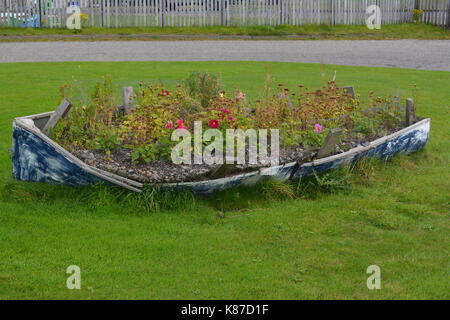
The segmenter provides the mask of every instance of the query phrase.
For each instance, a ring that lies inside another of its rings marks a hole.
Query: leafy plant
[[[422,20],[422,16],[423,18],[424,11],[420,9],[413,9],[412,14],[413,12],[413,20],[415,23],[423,21]]]
[[[397,98],[382,98],[370,93],[369,98],[369,109],[364,109],[358,96],[354,98],[333,81],[326,83],[318,90],[310,90],[302,85],[294,92],[280,83],[272,91],[270,74],[266,74],[263,97],[253,102],[248,100],[245,94],[237,89],[231,93],[221,91],[217,76],[206,73],[194,72],[181,84],[170,90],[161,84],[140,83],[134,97],[135,107],[130,114],[122,115],[118,110],[118,105],[114,99],[114,87],[110,78],[96,84],[90,97],[76,101],[68,117],[60,121],[51,133],[52,138],[67,148],[101,149],[108,155],[117,148],[126,148],[131,150],[131,161],[135,163],[147,163],[159,159],[169,158],[174,144],[171,140],[173,130],[180,128],[193,131],[195,121],[202,121],[204,129],[211,128],[218,129],[225,135],[227,129],[280,129],[281,147],[288,148],[300,146],[306,148],[320,148],[327,133],[335,127],[342,127],[346,135],[355,136],[360,140],[372,138],[401,126],[402,116],[398,108]],[[63,85],[60,90],[61,97],[70,97],[75,89],[70,85]]]
[[[309,197],[313,198],[320,194],[339,193],[343,192],[344,193],[349,192],[352,188],[350,170],[348,167],[343,167],[331,170],[327,172],[318,174],[315,170],[312,176],[302,179],[298,180],[295,185],[296,191],[300,196]]]
[[[185,80],[185,84],[189,94],[192,97],[198,97],[203,108],[208,107],[211,99],[215,96],[219,94],[220,90],[220,84],[219,80],[217,76],[209,73],[203,72],[192,72],[189,77]]]
[[[95,86],[94,90],[87,104],[82,102],[74,105],[66,118],[61,120],[51,132],[51,137],[65,146],[77,147],[81,147],[89,149],[102,149],[106,151],[112,150],[119,146],[122,142],[118,134],[117,128],[115,124],[117,120],[117,109],[113,94],[113,86],[110,78],[105,78],[104,82],[98,82]],[[62,98],[69,97],[71,86],[67,84],[61,87],[60,94]]]

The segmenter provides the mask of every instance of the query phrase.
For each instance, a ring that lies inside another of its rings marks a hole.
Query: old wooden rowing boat
[[[143,184],[91,166],[83,162],[51,139],[41,131],[54,112],[48,112],[40,114],[17,118],[13,121],[13,175],[15,179],[26,181],[66,184],[76,186],[84,186],[100,182],[106,182],[120,186],[136,192],[141,192]],[[430,119],[423,119],[394,133],[376,140],[365,146],[358,146],[346,152],[298,165],[294,162],[275,167],[263,168],[257,171],[223,178],[202,181],[165,184],[160,185],[166,188],[188,188],[199,194],[206,194],[236,186],[253,184],[270,177],[283,181],[290,179],[296,179],[310,175],[315,171],[319,173],[347,164],[352,163],[363,157],[370,157],[386,160],[398,154],[408,154],[424,148],[429,138],[430,128]]]

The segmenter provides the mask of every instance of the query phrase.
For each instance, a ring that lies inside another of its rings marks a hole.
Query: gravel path
[[[0,43],[0,62],[32,62],[55,61],[209,61],[213,60],[220,61],[228,60],[233,61],[276,61],[317,63],[366,66],[392,67],[450,71],[450,40],[295,40],[226,40],[222,41],[210,40],[198,41],[109,41],[87,42],[38,42]]]

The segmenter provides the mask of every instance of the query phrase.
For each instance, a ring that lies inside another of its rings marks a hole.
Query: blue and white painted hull
[[[13,177],[18,180],[84,186],[104,181],[117,185],[139,193],[143,184],[88,165],[73,155],[41,132],[41,130],[53,112],[14,119],[13,127]],[[294,162],[275,167],[263,168],[258,171],[217,179],[194,182],[160,184],[164,188],[188,188],[199,194],[206,194],[242,185],[251,185],[271,177],[281,181],[305,177],[315,172],[319,173],[345,165],[353,163],[363,157],[378,158],[382,160],[386,160],[398,154],[408,154],[424,148],[429,138],[430,128],[430,119],[424,119],[412,125],[392,134],[376,140],[365,146],[359,146],[343,153],[305,163],[299,166]]]

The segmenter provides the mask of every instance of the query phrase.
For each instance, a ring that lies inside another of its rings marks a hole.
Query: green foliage
[[[141,193],[137,193],[131,192],[122,188],[113,187],[103,184],[96,184],[89,189],[89,192],[82,192],[80,196],[87,204],[93,210],[114,204],[122,208],[127,212],[133,213],[137,215],[143,215],[172,210],[191,210],[197,203],[197,197],[190,191],[185,189],[173,190],[165,190],[155,186],[150,185],[146,185]]]
[[[288,147],[299,145],[307,147],[317,148],[322,144],[328,130],[340,126],[344,125],[340,119],[344,116],[350,116],[355,109],[362,108],[361,101],[357,98],[354,99],[333,81],[327,82],[321,89],[315,90],[311,90],[302,85],[298,85],[298,91],[292,92],[282,84],[278,84],[276,95],[270,95],[270,77],[266,76],[266,99],[258,100],[255,109],[255,123],[258,128],[281,128],[281,139],[283,146]],[[320,126],[320,130],[317,130],[316,126]]]
[[[270,26],[260,25],[236,26],[202,26],[180,27],[130,27],[110,28],[84,27],[78,32],[86,36],[94,36],[99,40],[108,40],[115,39],[114,35],[121,40],[136,40],[135,35],[139,35],[140,40],[145,34],[149,39],[167,39],[167,35],[172,40],[185,39],[185,35],[195,35],[195,39],[211,39],[211,35],[225,35],[229,37],[234,35],[238,37],[261,36],[276,38],[296,35],[302,39],[326,39],[369,40],[418,39],[450,39],[450,31],[444,28],[430,24],[408,23],[400,24],[383,24],[383,28],[379,30],[370,30],[364,25],[333,25],[325,24],[317,25],[313,24],[296,26],[292,25],[274,25]],[[22,35],[27,36],[34,35],[39,41],[46,40],[54,41],[60,39],[77,41],[80,39],[73,36],[74,31],[66,28],[22,28],[0,27],[2,35],[9,36],[16,36],[12,39],[4,37],[4,41],[33,41],[29,38],[17,37]],[[82,21],[83,25],[88,24],[91,17],[86,21]],[[47,21],[42,20],[43,25]]]
[[[413,12],[413,20],[415,23],[423,21],[422,20],[422,16],[423,18],[424,11],[420,9],[413,9],[412,14]]]
[[[215,75],[204,72],[192,72],[189,76],[185,81],[186,88],[190,96],[196,98],[200,99],[201,106],[204,108],[208,107],[212,97],[218,95],[220,90],[220,83],[218,77]]]
[[[208,73],[194,72],[181,84],[170,90],[161,84],[139,83],[138,90],[134,97],[135,107],[131,114],[119,115],[117,105],[114,101],[114,87],[110,78],[96,84],[90,99],[77,102],[67,118],[60,121],[52,133],[52,138],[67,148],[80,147],[90,149],[100,149],[109,154],[119,147],[131,149],[131,161],[135,163],[146,163],[162,158],[170,158],[171,150],[175,143],[171,141],[173,129],[184,128],[193,132],[194,121],[201,121],[205,127],[211,126],[221,131],[224,137],[227,129],[280,129],[281,147],[288,148],[300,146],[308,148],[317,148],[321,146],[328,131],[336,127],[341,127],[347,133],[361,139],[371,139],[401,126],[401,118],[395,98],[375,97],[372,92],[369,97],[369,109],[365,109],[358,96],[353,98],[333,81],[325,83],[320,89],[312,90],[300,84],[295,92],[280,83],[275,90],[271,90],[271,76],[267,72],[263,98],[250,102],[244,93],[237,89],[231,94],[220,90],[218,77]],[[61,97],[71,96],[71,85],[66,85],[61,88]]]
[[[405,116],[404,109],[400,107],[397,96],[391,99],[378,97],[373,100],[370,108],[356,111],[349,118],[348,130],[350,128],[352,134],[360,139],[371,139],[389,134],[403,127],[404,125],[404,120]]]
[[[314,198],[321,194],[348,193],[352,188],[350,170],[348,167],[341,167],[319,174],[314,171],[312,176],[301,179],[294,183],[295,189],[298,194],[303,197],[310,198]]]
[[[136,146],[132,148],[131,157],[132,162],[136,163],[143,162],[148,163],[152,161],[156,160],[160,158],[165,159],[170,159],[171,151],[171,147],[175,144],[168,136],[164,136],[158,141],[153,144],[145,144]]]
[[[270,179],[270,180],[265,182],[261,184],[262,194],[264,198],[272,200],[286,200],[295,199],[296,195],[295,191],[290,184],[283,182],[278,181],[274,179]]]
[[[89,149],[101,149],[107,151],[112,151],[120,145],[122,140],[119,136],[118,130],[115,124],[118,116],[117,109],[114,99],[112,82],[110,78],[106,77],[104,81],[96,83],[95,87],[90,99],[86,102],[82,101],[78,101],[71,96],[73,93],[71,86],[67,84],[61,87],[60,92],[62,98],[68,98],[72,101],[74,105],[66,118],[61,120],[50,133],[53,139],[66,147],[81,147]]]

